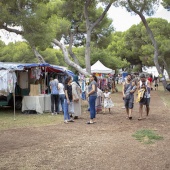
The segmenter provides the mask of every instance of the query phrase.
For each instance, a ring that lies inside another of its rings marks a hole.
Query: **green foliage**
[[[74,46],[73,51],[79,62],[81,67],[84,68],[85,68],[85,62],[84,57],[85,59],[85,48],[83,47],[75,47]]]
[[[46,5],[44,4],[38,4],[37,7],[36,11],[36,15],[32,15],[28,17],[30,18],[24,18],[23,22],[24,32],[23,36],[30,44],[35,46],[39,46],[43,49],[45,49],[50,43],[55,36],[55,28],[56,28],[54,24],[51,24],[51,20],[49,19],[48,21],[48,9]]]
[[[57,51],[56,53],[57,50],[56,49],[48,48],[44,49],[46,50],[40,52],[40,53],[44,58],[44,60],[48,63],[56,65],[59,65],[60,64],[57,57],[56,56]]]
[[[28,41],[31,46],[37,47],[40,51],[46,61],[60,64],[60,61],[54,58],[55,54],[49,47],[53,39],[56,38],[59,40],[64,36],[67,40],[68,44],[70,40],[69,35],[71,26],[75,27],[74,36],[74,41],[78,40],[79,44],[73,43],[77,46],[85,44],[85,40],[86,28],[85,20],[83,12],[84,4],[81,0],[37,0],[33,1],[27,0],[15,0],[11,1],[9,0],[5,1],[3,0],[0,4],[0,8],[4,11],[0,12],[1,16],[0,23],[0,29],[4,23],[6,27],[13,26],[19,26],[22,30],[22,35],[25,40]],[[95,46],[106,48],[110,42],[110,38],[109,36],[113,30],[112,21],[106,15],[100,24],[94,29],[92,33],[91,40],[94,42]],[[103,9],[97,5],[101,2],[106,6],[110,1],[101,1],[95,0],[91,1],[88,7],[88,14],[90,22],[93,23],[102,15]],[[80,60],[80,64],[84,67],[84,58],[81,54],[82,57],[78,57]],[[7,53],[3,57],[9,57]],[[15,56],[14,56],[15,60],[19,59]],[[20,53],[18,56],[22,56]],[[62,64],[66,64],[63,61]],[[20,60],[22,61],[26,59]]]
[[[154,131],[146,129],[142,129],[144,130],[138,130],[135,134],[131,135],[136,138],[136,140],[140,141],[142,143],[147,144],[151,144],[155,142],[156,140],[160,140],[164,138],[163,137],[156,134]]]
[[[33,62],[37,62],[37,60],[33,54],[29,46],[26,42],[16,42],[18,43],[13,44],[15,43],[9,43],[9,44],[2,47],[1,50],[0,57],[0,61],[7,62],[15,62],[24,63]]]
[[[116,4],[116,5],[120,5],[126,8],[128,12],[130,12],[134,14],[135,15],[137,14],[133,12],[132,8],[138,11],[144,13],[142,14],[146,15],[150,16],[154,14],[157,9],[158,9],[160,0],[132,0],[134,1],[130,0],[127,2],[128,1],[126,0],[118,0]],[[131,3],[127,3],[129,2]],[[131,7],[130,5],[131,4]]]
[[[154,49],[152,44],[148,36],[145,28],[142,23],[141,23],[137,25],[133,25],[130,29],[126,31],[125,36],[125,48],[127,49],[127,53],[126,55],[127,61],[128,61],[132,64],[139,64],[141,63],[146,66],[150,66],[154,65],[153,60]],[[160,57],[162,57],[166,57],[164,56],[165,52],[167,54],[169,50],[168,49],[168,43],[170,35],[170,25],[166,20],[158,18],[150,18],[148,19],[147,20],[148,24],[152,31],[158,44],[160,55]],[[159,61],[160,63],[162,62],[160,58]],[[162,42],[167,42],[165,43]]]
[[[67,28],[67,30],[62,32],[67,41],[65,42],[69,43],[69,39],[70,40],[68,36],[71,28],[74,28],[74,41],[79,40],[80,44],[74,43],[77,46],[81,46],[85,44],[85,39],[84,35],[86,34],[86,25],[84,16],[83,12],[84,4],[81,0],[74,0],[76,1],[68,0],[63,0],[62,10],[63,12],[61,15],[64,20],[66,20],[70,22],[70,24],[68,24],[61,28]],[[94,28],[93,32],[92,30],[91,40],[95,45],[96,46],[104,48],[106,48],[110,41],[110,37],[109,36],[114,29],[113,28],[112,24],[112,20],[107,17],[109,16],[106,15],[98,26]],[[103,8],[99,7],[98,6],[99,1],[91,1],[89,6],[88,9],[88,14],[90,22],[93,23],[99,18],[103,11]],[[57,34],[58,36],[58,32],[60,29],[57,30]],[[59,24],[58,27],[60,27]],[[60,34],[61,36],[61,31]]]
[[[129,63],[124,59],[123,60],[119,57],[117,56],[111,51],[107,49],[101,49],[92,47],[94,48],[92,48],[91,57],[92,55],[91,60],[91,64],[93,64],[98,60],[99,60],[106,66],[114,70],[120,69],[121,68],[128,67]]]
[[[6,62],[10,62],[27,63],[31,63],[35,62],[36,63],[38,62],[36,57],[34,55],[30,47],[27,42],[22,42],[10,43],[7,45],[3,44],[0,40],[0,61]],[[44,58],[44,60],[48,63],[56,65],[67,66],[64,60],[63,55],[61,51],[62,50],[51,48],[47,48],[43,51],[40,51],[40,53]]]
[[[162,4],[166,10],[167,9],[169,12],[170,10],[170,0],[162,0]]]
[[[44,58],[45,61],[50,64],[62,66],[67,66],[64,60],[63,55],[60,49],[48,48],[47,47],[44,51],[40,51],[40,53]]]
[[[116,69],[125,68],[129,67],[129,63],[130,64],[128,60],[127,59],[127,55],[128,53],[126,47],[125,49],[125,45],[124,36],[125,34],[121,32],[116,32],[112,34],[111,38],[111,42],[107,48],[108,54],[110,54],[111,58],[112,58],[112,62],[108,62],[114,64],[114,67],[112,68]]]

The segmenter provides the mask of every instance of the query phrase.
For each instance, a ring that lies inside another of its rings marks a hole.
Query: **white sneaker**
[[[55,113],[51,113],[52,117],[54,114]]]
[[[66,120],[65,119],[64,123],[68,124],[68,121]]]

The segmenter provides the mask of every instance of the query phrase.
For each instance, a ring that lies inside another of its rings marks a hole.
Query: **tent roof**
[[[40,63],[42,64],[34,63],[20,63],[6,62],[0,62],[0,69],[16,70],[24,70],[26,68],[39,67],[50,66],[50,64],[46,63]]]
[[[91,73],[103,73],[108,74],[113,72],[113,70],[105,66],[98,60],[96,63],[91,66]]]
[[[5,62],[0,62],[0,69],[12,70],[16,71],[14,70],[22,70],[29,69],[35,67],[46,67],[46,71],[48,72],[65,73],[70,76],[74,76],[74,73],[73,72],[69,70],[65,67],[54,65],[52,65],[48,63],[21,63]]]

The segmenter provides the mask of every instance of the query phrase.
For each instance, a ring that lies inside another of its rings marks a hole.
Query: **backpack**
[[[170,84],[167,84],[166,88],[170,93]]]

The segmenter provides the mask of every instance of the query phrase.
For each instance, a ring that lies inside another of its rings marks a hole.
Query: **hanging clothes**
[[[28,87],[28,72],[19,72],[19,85],[21,89],[27,89]]]
[[[9,72],[7,76],[7,91],[10,93],[14,92],[16,81],[17,83],[17,78],[15,72]]]
[[[0,70],[0,93],[4,95],[8,95],[10,93],[14,92],[15,88],[15,87],[17,80],[15,72],[12,72],[8,70]]]

